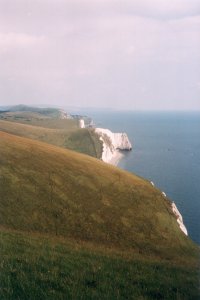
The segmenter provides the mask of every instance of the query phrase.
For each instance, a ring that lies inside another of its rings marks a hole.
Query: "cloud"
[[[121,9],[123,11],[130,14],[137,15],[145,17],[163,19],[173,19],[184,18],[190,16],[199,15],[200,13],[200,5],[198,0],[194,0],[190,1],[186,0],[149,0],[151,1],[143,0],[132,1],[130,0],[126,0],[122,3],[121,1],[115,1]]]
[[[199,90],[196,86],[191,93],[191,85],[195,85],[200,79],[200,16],[199,1],[173,0],[126,0],[122,1],[116,0],[44,0],[24,1],[0,0],[0,77],[1,83],[0,96],[3,101],[28,101],[33,102],[38,101],[49,102],[53,101],[64,104],[69,101],[79,105],[97,106],[142,107],[148,106],[153,107],[165,107],[168,100],[177,102],[177,106],[181,105],[178,99],[189,99],[191,104],[196,106]]]
[[[22,48],[32,46],[41,42],[44,41],[44,37],[42,37],[34,36],[22,33],[12,33],[14,32],[6,33],[1,33],[0,31],[0,51],[4,49],[4,51],[7,49],[19,47]]]

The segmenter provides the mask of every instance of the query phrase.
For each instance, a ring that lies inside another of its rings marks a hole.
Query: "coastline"
[[[132,146],[130,142],[126,133],[114,133],[109,130],[110,129],[100,128],[95,128],[95,132],[98,134],[99,138],[103,145],[101,159],[105,162],[115,166],[117,166],[119,162],[124,155],[122,153],[123,150],[132,150]]]

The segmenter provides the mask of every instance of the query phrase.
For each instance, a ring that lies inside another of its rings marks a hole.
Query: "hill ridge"
[[[0,137],[1,171],[1,197],[1,224],[15,229],[39,231],[67,237],[72,236],[76,238],[111,245],[116,245],[122,248],[136,249],[141,252],[155,251],[166,252],[173,243],[174,249],[189,248],[194,244],[181,232],[171,209],[171,203],[168,199],[164,199],[160,191],[152,187],[148,181],[91,157],[51,145],[1,132]],[[24,211],[18,211],[18,215],[15,216],[16,222],[5,216],[13,215],[14,211],[19,210],[19,207],[23,207]],[[158,241],[160,250],[156,248]]]

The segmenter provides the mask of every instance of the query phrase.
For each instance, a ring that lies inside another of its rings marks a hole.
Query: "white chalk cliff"
[[[103,143],[102,159],[104,162],[111,163],[111,162],[113,158],[119,151],[120,150],[129,150],[129,152],[132,148],[132,146],[130,142],[126,133],[114,133],[107,129],[100,128],[96,128],[95,131],[98,135],[99,135],[100,139]]]
[[[85,123],[83,119],[80,119],[79,122],[79,127],[81,128],[85,128]]]
[[[187,230],[183,222],[183,220],[182,216],[176,206],[174,202],[172,204],[172,210],[174,214],[175,215],[180,228],[184,233],[185,235],[189,235],[188,234]]]
[[[180,228],[183,232],[185,235],[189,235],[188,234],[187,230],[183,222],[183,219],[181,214],[176,206],[174,202],[173,201],[171,205],[172,211],[174,214],[177,220],[177,224],[178,223]],[[161,192],[161,193],[164,197],[168,197],[167,196],[165,192]],[[155,186],[153,182],[154,181],[150,181],[150,183],[153,187]]]

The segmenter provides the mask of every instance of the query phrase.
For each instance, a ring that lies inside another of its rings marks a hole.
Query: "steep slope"
[[[192,242],[181,232],[171,208],[171,202],[164,198],[160,191],[151,186],[149,182],[97,160],[86,156],[49,145],[15,136],[1,132],[0,137],[1,179],[0,194],[1,198],[0,215],[1,225],[10,228],[27,231],[36,231],[74,238],[131,250],[142,253],[152,253],[167,257],[174,256],[177,250],[184,252],[190,251],[193,246]]]
[[[77,129],[77,121],[73,120],[58,120],[48,119],[47,121],[43,119],[41,122],[35,119],[32,123],[36,122],[37,126],[34,126],[25,124],[21,124],[17,122],[13,122],[2,120],[0,120],[0,130],[9,133],[32,139],[38,140],[61,147],[66,148],[98,158],[102,157],[101,156],[102,148],[102,144],[99,139],[96,133],[91,129]],[[38,126],[40,124],[43,126]]]
[[[199,295],[198,278],[199,248],[187,237],[181,231],[171,208],[171,202],[167,199],[147,181],[88,156],[36,141],[12,135],[4,132],[0,132],[0,291],[0,299],[171,299],[198,299]]]

